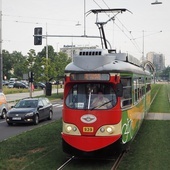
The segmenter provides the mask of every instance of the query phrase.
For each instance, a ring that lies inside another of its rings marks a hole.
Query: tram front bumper
[[[98,136],[97,137],[95,136],[91,137],[87,136],[79,136],[67,135],[63,133],[62,132],[62,136],[63,140],[74,148],[87,152],[94,151],[101,149],[115,143],[119,138],[120,140],[121,135],[109,136],[103,136],[105,137],[101,136],[102,137]]]

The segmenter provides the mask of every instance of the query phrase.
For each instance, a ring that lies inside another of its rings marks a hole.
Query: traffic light
[[[34,72],[30,71],[32,72],[29,72],[29,82],[34,82]]]
[[[34,72],[31,72],[31,82],[34,82]]]
[[[42,45],[42,27],[37,27],[35,28],[34,29],[34,45]]]

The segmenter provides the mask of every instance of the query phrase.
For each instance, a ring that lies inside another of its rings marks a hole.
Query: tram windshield
[[[116,95],[112,85],[107,83],[108,84],[102,83],[76,83],[78,84],[74,84],[70,90],[68,95],[66,98],[66,104],[69,108],[78,109],[87,109],[91,110],[98,109],[110,109],[116,105],[117,101]]]

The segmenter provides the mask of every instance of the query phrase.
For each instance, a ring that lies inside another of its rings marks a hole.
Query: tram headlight
[[[69,125],[65,127],[67,128],[66,129],[67,133],[69,133],[72,129],[73,128]]]
[[[97,130],[96,135],[97,136],[111,136],[120,135],[121,133],[121,120],[118,124],[110,125],[106,125],[102,126]]]
[[[77,131],[77,127],[74,126],[73,129],[74,132]]]
[[[73,128],[71,125],[67,125],[69,126],[66,126],[66,130],[69,134],[70,131],[75,131],[73,132],[77,131],[77,127],[74,126]]]
[[[73,124],[70,124],[63,122],[63,133],[71,135],[81,135],[79,130],[77,126]]]
[[[102,133],[106,132],[110,134],[114,133],[115,129],[113,126],[109,126],[105,127],[101,127],[100,130],[101,134]]]
[[[100,130],[103,134],[105,132],[105,128],[101,127]]]
[[[114,133],[114,127],[112,127],[110,126],[106,128],[106,131],[110,134]]]

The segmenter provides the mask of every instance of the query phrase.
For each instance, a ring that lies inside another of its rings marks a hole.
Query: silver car
[[[7,111],[8,109],[8,105],[6,99],[6,95],[5,97],[4,93],[0,92],[0,118],[4,119],[6,116]]]

